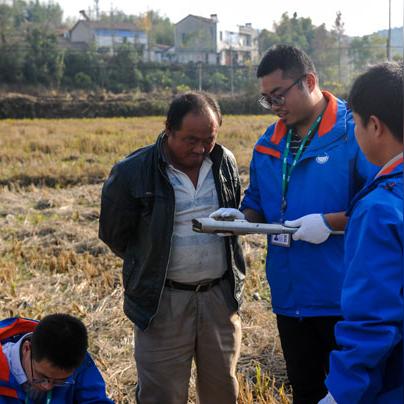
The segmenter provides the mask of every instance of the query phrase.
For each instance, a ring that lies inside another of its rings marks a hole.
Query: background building
[[[213,13],[210,18],[206,18],[193,15],[189,15],[175,24],[175,46],[176,60],[178,63],[199,62],[212,65],[218,64],[217,15]]]
[[[126,43],[132,44],[137,48],[147,52],[148,44],[148,38],[146,33],[137,29],[135,25],[128,23],[119,23],[113,24],[99,21],[79,20],[69,32],[69,38],[71,43],[85,43],[88,45],[95,44],[96,48],[113,48],[116,46]]]

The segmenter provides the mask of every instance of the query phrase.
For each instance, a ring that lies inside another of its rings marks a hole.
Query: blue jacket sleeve
[[[108,398],[106,394],[105,385],[104,381],[92,358],[87,354],[83,364],[80,366],[77,377],[75,378],[74,393],[74,403],[81,404],[111,404],[114,402]]]
[[[384,203],[365,203],[361,201],[351,216],[345,243],[345,265],[347,269],[341,300],[344,321],[339,322],[336,327],[336,340],[341,350],[332,352],[330,359],[330,372],[325,384],[338,404],[368,404],[376,402],[375,398],[382,388],[386,374],[386,363],[402,338],[403,310],[403,299],[402,292],[403,282],[401,273],[403,266],[402,211]]]
[[[242,211],[246,209],[251,209],[260,214],[264,216],[263,210],[261,206],[261,201],[258,180],[256,172],[256,168],[255,163],[256,155],[253,151],[253,156],[250,165],[250,182],[245,192],[245,194],[241,204],[240,209]]]

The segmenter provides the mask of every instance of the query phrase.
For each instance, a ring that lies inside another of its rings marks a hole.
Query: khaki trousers
[[[135,327],[135,357],[138,375],[137,400],[138,404],[186,404],[188,400],[188,391],[192,360],[195,360],[197,375],[196,381],[198,402],[202,404],[236,404],[239,387],[236,376],[236,367],[240,352],[241,340],[241,324],[239,314],[231,311],[226,303],[223,291],[230,292],[228,280],[222,280],[221,283],[204,292],[187,291],[168,288],[164,289],[158,312],[151,324],[144,332]]]

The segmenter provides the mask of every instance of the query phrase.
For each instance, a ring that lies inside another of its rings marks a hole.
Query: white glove
[[[327,240],[329,236],[332,231],[326,223],[322,214],[309,214],[292,221],[285,221],[283,225],[290,227],[300,227],[292,236],[293,240],[300,240],[316,244],[320,244]]]
[[[245,220],[245,216],[242,212],[237,209],[233,208],[220,208],[214,212],[209,215],[209,218],[212,218],[216,220],[236,219]]]
[[[338,404],[332,396],[330,392],[328,392],[328,394],[322,399],[317,403],[320,404]]]

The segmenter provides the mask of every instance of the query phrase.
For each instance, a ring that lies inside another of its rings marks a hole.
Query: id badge
[[[282,247],[290,247],[291,241],[291,234],[287,233],[284,233],[280,234],[275,234],[271,235],[271,244],[274,245]]]

